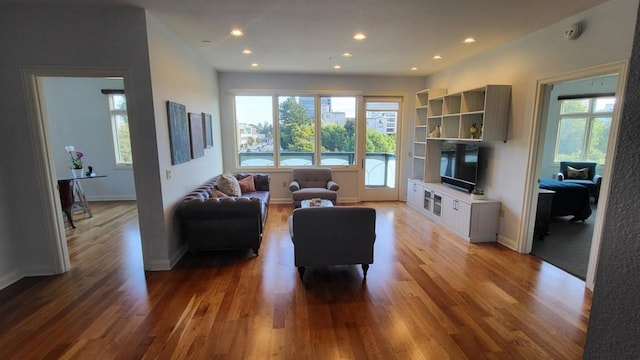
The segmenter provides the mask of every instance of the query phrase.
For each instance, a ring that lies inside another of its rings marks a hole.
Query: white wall
[[[243,73],[219,73],[219,80],[223,141],[224,169],[232,171],[253,171],[248,169],[240,170],[235,168],[234,149],[235,136],[231,90],[238,90],[277,91],[281,92],[310,91],[318,94],[347,93],[355,95],[383,95],[403,96],[402,142],[400,145],[401,169],[398,183],[401,199],[406,199],[406,182],[411,164],[405,156],[412,150],[413,132],[413,125],[415,117],[415,92],[423,87],[424,79],[417,77],[352,76],[344,75],[265,74]],[[338,201],[356,201],[358,197],[358,182],[356,170],[334,169],[334,178],[341,185],[338,194]],[[271,174],[271,194],[273,202],[291,202],[291,194],[287,186],[291,179],[291,169],[276,170],[260,169]]]
[[[600,64],[628,59],[630,55],[638,0],[614,0],[532,33],[497,49],[451,67],[428,77],[426,82],[427,88],[447,88],[450,93],[489,84],[512,84],[512,118],[509,125],[508,140],[506,144],[501,143],[489,144],[493,149],[490,153],[486,188],[488,196],[501,201],[504,215],[501,219],[500,234],[501,242],[511,247],[516,247],[519,228],[522,220],[527,164],[529,154],[536,88],[536,81]],[[568,41],[563,38],[563,29],[577,21],[584,21],[584,32],[578,40]]]
[[[18,250],[14,244],[11,237],[9,206],[0,206],[0,290],[19,279],[23,276]],[[9,204],[8,194],[10,189],[6,185],[5,178],[0,176],[0,204]],[[5,174],[5,167],[3,166],[0,174]]]
[[[217,81],[214,69],[157,19],[147,12],[147,27],[156,129],[157,153],[159,166],[161,174],[162,204],[165,214],[165,226],[169,239],[167,249],[169,264],[156,264],[160,267],[171,267],[187,249],[186,243],[179,240],[174,220],[174,209],[184,195],[205,181],[222,172],[222,159]],[[199,113],[204,112],[211,114],[213,121],[213,147],[205,150],[205,156],[172,166],[166,104],[168,100],[185,105],[187,112]],[[166,171],[171,171],[171,179],[167,178]]]
[[[555,178],[559,170],[559,163],[554,162],[555,142],[557,136],[558,124],[558,96],[571,95],[579,95],[615,93],[617,89],[617,85],[618,75],[607,76],[563,83],[554,85],[550,95],[550,99],[545,136],[545,145],[541,173],[544,178]],[[603,174],[603,164],[599,164],[597,168],[597,174]]]
[[[77,151],[82,151],[85,155],[84,159],[85,171],[90,164],[96,173],[107,177],[82,181],[82,187],[89,201],[100,200],[135,200],[135,187],[132,168],[116,167],[113,137],[109,112],[108,95],[102,94],[101,89],[125,89],[122,79],[90,78],[44,77],[42,81],[48,125],[50,154],[55,164],[56,178],[70,177],[70,155],[63,149],[67,145],[73,145]]]

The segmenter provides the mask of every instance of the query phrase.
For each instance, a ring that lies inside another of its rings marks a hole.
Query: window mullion
[[[280,111],[278,99],[279,95],[275,94],[272,97],[272,115],[273,137],[273,143],[274,165],[275,169],[280,167],[280,126],[279,128],[280,120]]]

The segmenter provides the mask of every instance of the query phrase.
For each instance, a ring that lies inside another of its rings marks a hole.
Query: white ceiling
[[[427,75],[585,10],[603,3],[608,0],[351,0],[99,0],[91,2],[106,3],[125,3],[145,8],[191,46],[196,49],[219,71],[239,71],[389,75]],[[235,39],[229,33],[233,27],[240,27],[246,35]],[[360,42],[353,40],[353,34],[359,31],[365,32],[367,39]],[[470,35],[478,40],[469,46],[461,41]],[[342,58],[341,54],[346,51],[353,53],[352,58]],[[66,0],[49,0],[45,3],[78,2]],[[243,48],[250,48],[254,54],[242,55]],[[435,54],[441,55],[443,60],[432,60]],[[335,64],[343,66],[339,71],[332,68]],[[253,62],[260,64],[256,69],[249,66]],[[417,67],[418,71],[411,71],[410,67]]]

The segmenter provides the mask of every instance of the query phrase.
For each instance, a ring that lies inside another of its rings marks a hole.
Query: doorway
[[[402,97],[364,97],[364,108],[365,116],[360,118],[366,122],[359,127],[361,138],[366,139],[362,145],[364,160],[361,165],[360,197],[362,201],[393,201],[399,199],[398,180],[398,170],[399,164],[397,160],[400,129],[401,122]]]
[[[47,97],[44,83],[46,78],[74,78],[81,79],[115,77],[120,78],[126,88],[130,87],[128,81],[129,75],[128,70],[73,68],[39,67],[24,67],[23,74],[25,92],[27,99],[27,108],[30,113],[29,119],[32,128],[34,140],[34,149],[42,166],[37,169],[37,176],[40,180],[41,192],[46,195],[43,200],[48,236],[51,242],[51,250],[49,254],[52,260],[53,268],[56,273],[63,273],[69,271],[71,267],[66,235],[66,226],[63,217],[57,185],[57,179],[71,173],[67,167],[57,171],[55,155],[69,156],[65,148],[68,138],[61,148],[55,147],[49,122],[50,115],[48,111],[50,107],[47,103]],[[85,144],[96,141],[99,136],[111,139],[109,133],[97,133],[93,136],[86,135]],[[77,109],[83,105],[76,98],[73,108]],[[93,171],[103,171],[108,167],[100,165]],[[132,200],[138,197],[134,189]],[[77,146],[73,146],[77,150],[84,150]],[[54,86],[54,91],[59,92],[58,88]],[[131,179],[131,187],[135,188]],[[108,119],[105,113],[103,118]],[[106,98],[101,99],[106,102]]]
[[[577,221],[572,224],[567,224],[571,218],[554,217],[550,223],[550,232],[555,231],[557,239],[545,235],[543,242],[552,242],[543,246],[551,248],[561,241],[572,243],[566,234],[572,234],[582,237],[585,248],[579,250],[588,258],[581,260],[587,263],[582,265],[582,274],[575,274],[575,263],[572,269],[564,269],[584,279],[587,287],[593,289],[595,274],[595,266],[599,253],[602,225],[604,217],[603,212],[596,209],[606,209],[609,180],[609,170],[616,142],[619,117],[626,73],[626,61],[589,69],[554,78],[539,81],[538,86],[536,113],[532,134],[535,151],[532,151],[528,181],[530,185],[528,196],[525,200],[525,207],[529,212],[524,217],[530,220],[522,225],[527,229],[522,249],[524,253],[540,252],[538,242],[534,248],[534,234],[537,227],[536,220],[539,200],[539,182],[553,182],[559,170],[559,163],[566,149],[558,146],[558,139],[566,135],[566,126],[569,122],[562,125],[558,116],[561,112],[558,108],[559,99],[572,98],[566,94],[577,95],[585,95],[590,94],[594,97],[615,94],[615,104],[609,113],[610,119],[610,126],[603,164],[599,164],[598,171],[602,178],[597,204],[593,206],[594,214],[584,222]],[[569,225],[579,226],[581,231],[565,228]],[[588,125],[582,134],[588,140]],[[556,204],[562,207],[564,199]],[[562,268],[562,264],[555,265]],[[570,263],[575,260],[568,259]],[[564,95],[558,94],[565,91]]]

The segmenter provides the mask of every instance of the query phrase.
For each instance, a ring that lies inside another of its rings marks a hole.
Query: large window
[[[600,97],[559,99],[559,119],[556,146],[554,160],[558,162],[563,161],[594,161],[602,165],[605,160],[613,111],[615,103],[615,96],[602,96]]]
[[[126,97],[123,93],[121,94],[108,94],[109,98],[110,116],[112,128],[116,166],[131,166],[133,162],[131,151],[131,145],[127,111]]]
[[[274,166],[274,151],[273,102],[272,96],[235,96],[235,125],[237,137],[236,141],[238,160],[239,167],[269,167]]]
[[[238,163],[239,167],[291,167],[321,165],[355,165],[356,103],[356,96],[292,95],[235,95],[235,122]],[[277,105],[277,112],[272,111]]]

